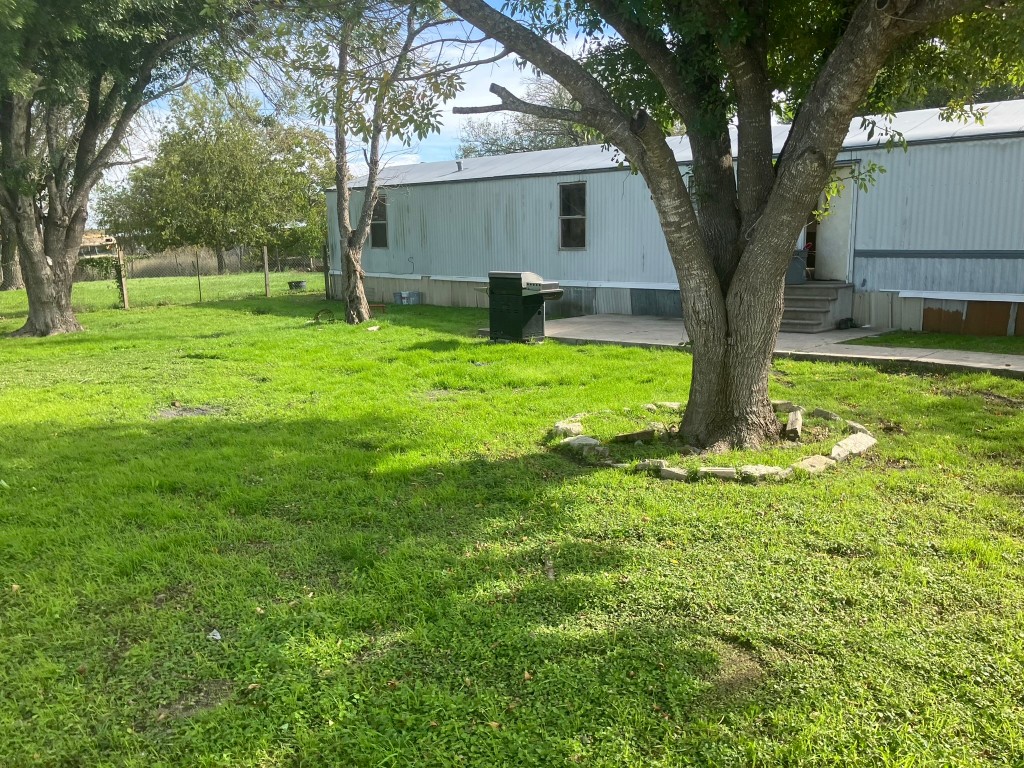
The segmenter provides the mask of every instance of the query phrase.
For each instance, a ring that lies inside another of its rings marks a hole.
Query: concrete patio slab
[[[954,350],[866,346],[847,344],[850,340],[883,333],[884,329],[861,328],[812,334],[779,333],[775,356],[808,360],[903,364],[925,368],[946,368],[969,371],[986,371],[994,374],[1024,379],[1024,356],[1006,355]],[[600,343],[655,348],[678,348],[688,340],[682,319],[645,316],[614,315],[606,314],[546,321],[546,337],[564,343]]]

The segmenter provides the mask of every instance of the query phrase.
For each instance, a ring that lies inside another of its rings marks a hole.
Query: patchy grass
[[[199,303],[199,281],[194,277],[169,277],[165,278],[141,278],[128,280],[129,304],[134,308]],[[264,273],[245,273],[230,275],[203,276],[201,280],[203,302],[231,300],[265,295]],[[121,300],[118,285],[112,280],[78,282],[73,286],[72,303],[77,313],[120,308]],[[323,273],[283,272],[271,274],[271,294],[277,296],[290,293],[287,282],[297,280],[307,280],[307,294],[323,294],[325,289]],[[27,316],[27,301],[25,290],[0,292],[0,321]]]
[[[938,333],[903,331],[892,331],[874,336],[868,336],[845,342],[851,344],[892,347],[945,349],[1002,354],[1024,355],[1024,337],[1020,336],[1011,337],[1001,336],[974,336]]]
[[[325,303],[310,295],[84,315],[87,333],[47,340],[0,340],[0,627],[0,764],[7,766],[338,766],[1019,765],[1024,761],[1024,383],[980,374],[890,375],[863,366],[780,361],[772,378],[772,396],[835,410],[871,427],[882,440],[876,452],[823,476],[761,486],[674,483],[583,464],[544,445],[553,422],[579,412],[594,414],[596,430],[643,422],[642,404],[685,397],[691,359],[683,352],[597,346],[495,346],[473,337],[483,313],[422,307],[391,307],[375,331],[307,322]]]

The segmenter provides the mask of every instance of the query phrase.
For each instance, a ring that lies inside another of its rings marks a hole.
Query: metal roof
[[[404,165],[392,165],[381,169],[380,186],[401,186],[498,178],[576,173],[593,171],[614,170],[624,159],[620,152],[600,145],[586,146],[463,159],[460,171],[456,160]],[[897,113],[891,121],[876,117],[878,125],[872,138],[868,139],[869,127],[862,127],[862,117],[853,120],[843,146],[844,150],[877,147],[886,144],[891,131],[898,131],[908,143],[935,142],[1011,134],[1024,134],[1024,99],[976,105],[985,112],[983,122],[971,121],[967,123],[941,120],[941,109],[920,110]],[[692,160],[688,139],[683,137],[669,137],[668,141],[678,162],[687,163]],[[781,151],[789,131],[790,125],[774,125],[773,130],[773,150],[777,154]],[[731,125],[733,152],[737,151],[736,127]],[[358,189],[365,185],[365,177],[353,181],[352,188]]]

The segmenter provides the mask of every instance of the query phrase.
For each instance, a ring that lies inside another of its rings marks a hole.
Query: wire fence
[[[74,277],[73,305],[79,310],[91,310],[123,306],[121,275],[125,292],[130,307],[190,304],[265,295],[269,285],[271,296],[292,293],[325,293],[324,266],[322,257],[292,256],[268,249],[265,268],[263,248],[234,248],[219,254],[209,249],[186,248],[152,254],[101,254],[81,258]]]

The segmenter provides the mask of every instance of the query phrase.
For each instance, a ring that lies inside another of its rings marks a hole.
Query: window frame
[[[588,229],[587,225],[588,211],[587,181],[560,182],[558,186],[558,235],[558,251],[585,251],[588,247]],[[562,215],[562,196],[564,188],[578,186],[583,188],[583,215]],[[583,222],[583,246],[566,246],[563,242],[563,222],[567,220],[578,220]]]
[[[388,200],[387,195],[378,195],[371,213],[371,218],[369,228],[369,241],[370,248],[381,250],[389,248],[389,230],[388,207]],[[379,228],[383,224],[383,236],[384,243],[380,246],[374,242],[374,237],[375,227]],[[377,213],[378,206],[383,207],[383,218],[377,219]]]

